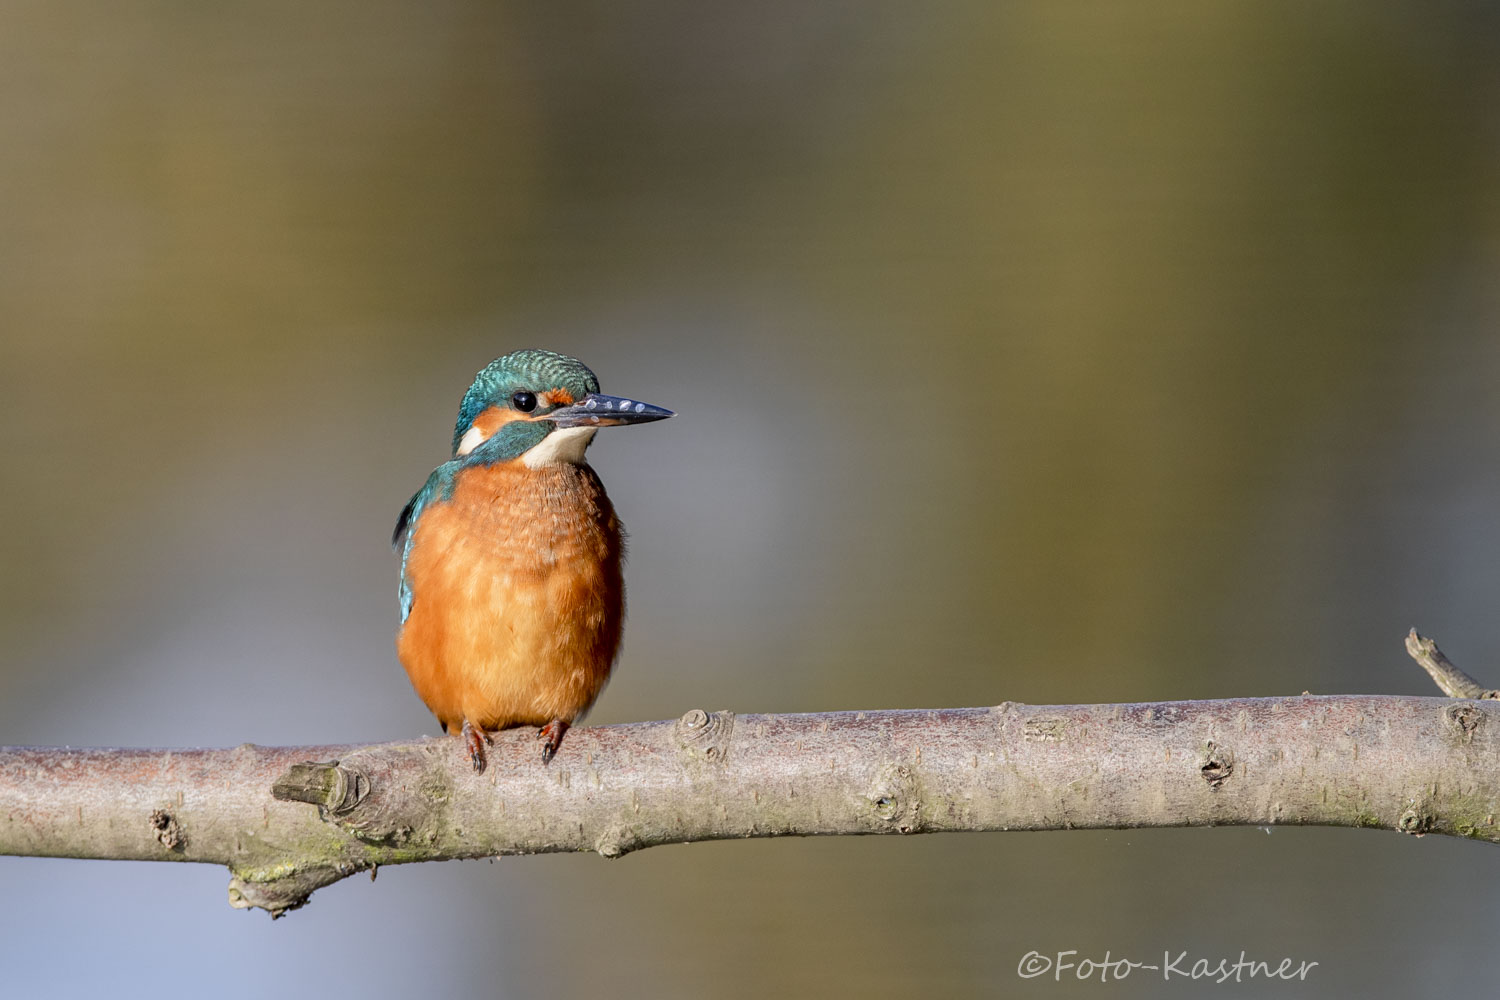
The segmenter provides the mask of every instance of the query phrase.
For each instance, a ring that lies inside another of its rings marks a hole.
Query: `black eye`
[[[535,395],[528,391],[523,390],[514,393],[511,399],[511,403],[516,410],[529,413],[535,409],[537,404],[537,399]]]

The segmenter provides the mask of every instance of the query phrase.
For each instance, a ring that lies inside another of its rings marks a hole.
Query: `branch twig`
[[[575,729],[549,766],[539,764],[529,731],[500,733],[485,774],[477,776],[449,738],[370,745],[210,750],[0,749],[0,854],[211,862],[231,868],[231,904],[282,913],[304,903],[311,892],[353,873],[395,863],[562,851],[594,851],[608,858],[653,845],[738,837],[1173,826],[1316,824],[1450,834],[1500,843],[1500,703],[1420,697],[1303,696],[1123,705],[1031,706],[1009,703],[992,708],[752,716],[692,711],[676,721]],[[1481,691],[1428,643],[1412,653],[1436,678],[1456,676]]]
[[[1434,640],[1421,636],[1413,627],[1406,638],[1406,650],[1428,673],[1443,692],[1453,698],[1492,700],[1500,699],[1500,691],[1485,688],[1477,681],[1451,663],[1438,647]]]

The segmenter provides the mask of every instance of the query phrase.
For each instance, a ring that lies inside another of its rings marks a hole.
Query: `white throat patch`
[[[583,464],[585,451],[597,431],[596,427],[567,427],[552,431],[539,443],[520,456],[522,463],[531,468],[560,463]]]
[[[465,456],[472,452],[477,446],[486,440],[486,435],[477,426],[471,426],[461,439],[456,452],[456,456]]]

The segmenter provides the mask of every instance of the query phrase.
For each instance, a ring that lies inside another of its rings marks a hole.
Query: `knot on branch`
[[[874,816],[882,824],[904,834],[918,832],[922,829],[921,812],[921,789],[912,768],[904,764],[888,764],[880,770],[866,797]]]
[[[1459,703],[1447,706],[1444,711],[1444,721],[1462,743],[1467,744],[1471,743],[1475,733],[1485,721],[1485,713],[1475,705]]]
[[[180,853],[185,850],[187,838],[176,818],[165,809],[157,809],[150,814],[149,823],[157,840],[168,850]]]
[[[1217,790],[1234,772],[1234,756],[1231,750],[1209,741],[1206,746],[1206,752],[1199,769],[1201,775],[1211,788]]]
[[[336,816],[350,812],[369,794],[370,785],[368,777],[357,770],[341,765],[337,759],[329,762],[305,762],[293,765],[272,786],[272,797],[285,801],[299,801],[317,805],[322,818],[327,820],[330,814]]]
[[[238,873],[231,879],[228,889],[228,901],[231,906],[238,909],[260,908],[269,912],[273,920],[306,904],[314,891],[339,880],[352,873],[354,866],[347,864],[319,865],[300,869],[288,864],[269,872]]]
[[[1397,821],[1397,830],[1415,836],[1421,836],[1431,830],[1434,819],[1430,811],[1424,806],[1414,803],[1403,812]]]
[[[339,761],[301,763],[292,766],[271,786],[274,799],[305,802],[318,806],[320,819],[337,825],[366,844],[400,846],[416,841],[434,842],[452,796],[451,781],[438,752],[402,747],[373,749]]]
[[[636,849],[641,846],[641,839],[633,829],[622,825],[616,825],[605,830],[596,841],[595,848],[598,854],[607,859],[617,858]]]
[[[701,756],[705,761],[722,763],[727,757],[734,724],[734,714],[726,710],[712,713],[699,709],[693,709],[684,714],[676,723],[675,732],[679,746],[691,756]]]

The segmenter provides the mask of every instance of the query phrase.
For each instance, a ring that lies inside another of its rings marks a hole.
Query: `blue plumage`
[[[593,372],[577,359],[552,352],[532,349],[513,352],[497,359],[478,372],[462,401],[455,427],[453,449],[456,455],[460,443],[476,418],[490,406],[505,405],[515,391],[552,387],[568,388],[576,400],[599,391],[599,383]]]
[[[442,464],[433,471],[424,485],[408,502],[400,513],[392,538],[392,547],[400,547],[401,552],[399,596],[402,624],[409,617],[413,601],[413,593],[406,569],[416,522],[426,506],[434,500],[445,500],[451,497],[455,478],[462,463],[456,459]]]

